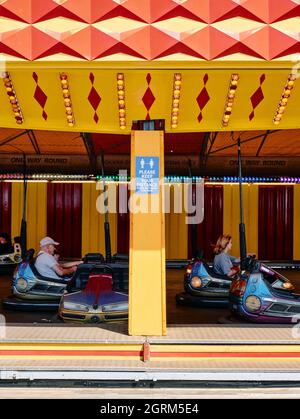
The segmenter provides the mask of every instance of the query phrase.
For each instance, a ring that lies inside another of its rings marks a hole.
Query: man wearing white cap
[[[60,244],[49,237],[44,237],[40,242],[40,251],[38,254],[35,264],[37,271],[43,276],[49,278],[58,279],[62,279],[63,276],[71,275],[76,271],[78,263],[79,264],[83,262],[75,262],[71,264],[68,264],[68,267],[58,263],[57,259],[54,256],[55,246]]]

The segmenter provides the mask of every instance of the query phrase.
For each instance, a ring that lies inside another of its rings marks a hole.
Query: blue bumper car
[[[89,277],[97,267],[102,266],[104,261],[103,256],[99,254],[89,254],[85,256],[84,261],[77,269],[73,276],[60,279],[47,278],[41,275],[35,267],[33,258],[34,250],[30,249],[23,261],[14,270],[12,285],[12,295],[2,300],[2,306],[6,309],[26,311],[40,310],[38,311],[58,310],[61,298],[67,293],[83,290],[87,284]],[[117,261],[111,264],[114,273],[113,278],[113,287],[115,291],[126,292],[128,289],[128,264]]]
[[[242,277],[233,281],[231,287],[229,297],[229,305],[230,309],[234,315],[253,323],[267,323],[284,324],[297,323],[300,319],[300,295],[295,293],[293,284],[285,277],[275,270],[257,261],[253,267]]]
[[[232,281],[228,276],[215,273],[203,259],[195,259],[187,266],[184,278],[184,286],[185,292],[176,295],[176,300],[178,304],[200,307],[228,307],[228,302],[229,292]]]
[[[71,281],[67,288],[71,292],[62,296],[59,308],[59,315],[61,319],[68,322],[95,323],[128,320],[128,294],[113,290],[113,278],[114,274],[113,269],[109,266],[104,264],[95,266],[86,281],[76,279]]]

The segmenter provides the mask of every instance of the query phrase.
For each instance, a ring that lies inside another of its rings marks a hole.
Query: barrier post
[[[131,178],[135,181],[131,183],[130,204],[130,247],[129,270],[129,335],[166,335],[166,294],[165,273],[166,269],[165,252],[165,215],[163,209],[163,198],[164,188],[162,180],[164,179],[164,131],[132,131],[131,140]]]

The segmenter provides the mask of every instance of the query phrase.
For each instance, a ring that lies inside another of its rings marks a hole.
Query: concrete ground
[[[113,400],[118,400],[127,399],[133,401],[133,399],[163,399],[171,401],[170,398],[174,401],[181,399],[198,399],[300,399],[300,388],[288,388],[284,387],[268,388],[173,388],[156,388],[152,389],[134,388],[47,388],[33,388],[23,387],[14,388],[0,388],[0,399],[95,399],[109,399],[113,406]]]

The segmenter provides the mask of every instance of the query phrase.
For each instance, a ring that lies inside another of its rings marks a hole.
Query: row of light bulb
[[[64,103],[66,109],[67,121],[69,127],[73,127],[75,124],[75,119],[73,110],[72,106],[71,97],[69,86],[68,77],[65,73],[61,73],[60,75],[62,91],[63,95]]]
[[[283,116],[283,112],[284,114],[289,99],[291,94],[291,90],[293,89],[295,82],[296,78],[297,78],[295,74],[290,74],[285,85],[279,104],[277,108],[276,113],[273,119],[273,123],[276,125],[279,125]]]
[[[171,127],[176,129],[178,125],[179,111],[180,96],[182,80],[182,76],[180,73],[176,73],[175,75],[174,73],[173,88],[172,106],[171,119]]]
[[[117,80],[118,98],[119,118],[119,126],[121,130],[126,129],[126,117],[125,96],[125,85],[124,74],[122,73],[118,73],[117,76]]]
[[[229,88],[227,95],[224,112],[223,114],[222,123],[223,127],[227,127],[228,126],[231,115],[237,87],[239,79],[239,75],[237,74],[232,74],[231,77]]]
[[[30,176],[33,179],[72,179],[76,180],[85,179],[89,179],[89,176],[87,175],[74,175],[56,174],[38,174]]]
[[[5,88],[11,104],[13,113],[17,124],[21,125],[24,121],[24,119],[14,87],[11,77],[9,72],[3,72],[2,75],[3,80]]]

